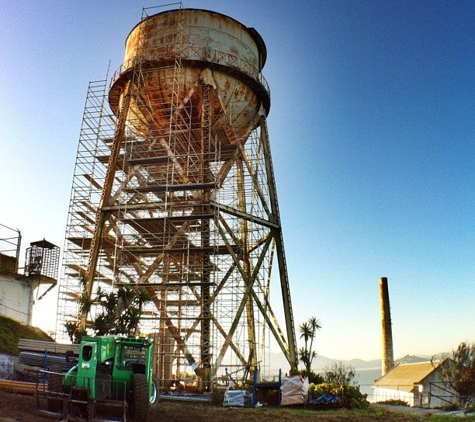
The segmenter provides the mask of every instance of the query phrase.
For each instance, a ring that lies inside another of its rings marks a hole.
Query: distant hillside
[[[19,339],[22,338],[37,340],[55,341],[50,336],[38,328],[24,325],[6,317],[0,315],[0,354],[7,354],[16,356],[20,353],[17,347]]]
[[[351,366],[357,370],[368,370],[381,368],[382,364],[380,359],[376,359],[367,361],[360,359],[353,359],[351,360],[346,360],[342,361],[343,364]],[[288,371],[288,364],[283,355],[276,353],[271,353],[271,363],[270,368],[271,372],[277,373],[280,368],[285,372]],[[312,368],[315,372],[321,372],[325,370],[325,368],[329,367],[335,362],[339,362],[337,360],[320,355],[317,355],[313,363]],[[430,357],[424,356],[407,355],[396,360],[395,365],[412,363],[425,362],[430,360]],[[440,353],[434,356],[439,359],[447,357],[449,353]],[[298,365],[302,366],[301,361]]]
[[[430,359],[423,357],[412,355],[407,355],[395,361],[395,365],[404,364],[410,364],[415,363],[426,362],[430,360]]]
[[[346,365],[350,365],[356,369],[368,369],[381,368],[381,359],[366,361],[359,359],[353,359],[346,361],[341,361]],[[271,357],[270,362],[271,362],[270,369],[271,373],[277,373],[280,368],[285,372],[287,372],[289,366],[285,358],[282,354],[276,353],[271,353]],[[325,370],[325,368],[330,367],[334,363],[340,361],[335,359],[329,358],[321,355],[317,355],[313,363],[312,368],[316,373],[321,372]],[[302,366],[301,361],[298,365]]]
[[[381,359],[376,359],[367,361],[360,359],[353,359],[348,361],[344,361],[344,363],[351,366],[356,369],[368,369],[381,368]]]

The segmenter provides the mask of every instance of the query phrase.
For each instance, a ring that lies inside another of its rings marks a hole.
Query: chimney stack
[[[381,277],[379,285],[380,287],[381,320],[382,328],[382,373],[383,377],[388,371],[394,367],[394,357],[391,322],[389,293],[387,277]]]

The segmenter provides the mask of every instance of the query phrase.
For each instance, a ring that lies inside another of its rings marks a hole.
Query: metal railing
[[[268,83],[260,71],[257,65],[246,60],[242,57],[226,52],[214,49],[207,46],[184,45],[182,48],[182,59],[189,61],[202,61],[224,66],[242,73],[252,78],[262,85],[270,97],[270,89]],[[173,63],[175,59],[175,44],[163,44],[158,47],[144,53],[135,56],[127,60],[116,70],[111,79],[110,88],[126,70],[132,69],[138,64],[158,62],[168,62]]]

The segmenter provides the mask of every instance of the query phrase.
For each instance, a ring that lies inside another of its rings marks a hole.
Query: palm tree
[[[300,338],[304,340],[304,348],[299,349],[300,359],[304,364],[308,375],[311,371],[311,367],[313,360],[316,356],[316,352],[312,350],[313,346],[314,339],[316,335],[316,331],[322,327],[319,319],[312,317],[309,320],[303,323],[299,326]]]
[[[91,310],[92,304],[93,304],[93,300],[85,294],[84,294],[80,297],[79,301],[80,309],[81,313],[87,316]]]
[[[126,310],[129,307],[134,298],[135,294],[133,286],[129,284],[120,287],[117,292],[118,300],[118,305],[117,303],[119,317],[125,309]]]
[[[151,297],[148,291],[144,286],[138,288],[135,292],[134,302],[138,308],[140,314],[141,314],[143,309],[143,305],[150,301]]]
[[[92,327],[97,335],[116,334],[121,334],[130,335],[138,333],[138,327],[143,310],[144,305],[151,300],[150,295],[146,288],[130,285],[120,286],[117,292],[112,291],[107,293],[98,288],[96,295],[95,303],[103,309],[101,313],[96,312],[96,318],[92,323]]]
[[[315,338],[316,334],[316,331],[322,328],[320,321],[320,320],[315,317],[311,317],[308,321],[311,331],[310,344],[309,351],[312,351],[313,347],[313,342]],[[316,352],[313,352],[315,354],[311,357],[311,362],[315,356],[316,356]]]
[[[103,289],[98,288],[96,295],[95,301],[102,309],[101,313],[96,312],[96,316],[92,324],[94,330],[96,335],[105,335],[113,332],[115,324],[118,318],[117,311],[118,298],[117,294],[112,291],[107,293],[102,290]]]

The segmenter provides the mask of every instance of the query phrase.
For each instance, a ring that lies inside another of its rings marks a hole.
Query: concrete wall
[[[32,310],[31,297],[31,282],[18,276],[0,273],[0,314],[24,324],[31,324],[31,314]]]

